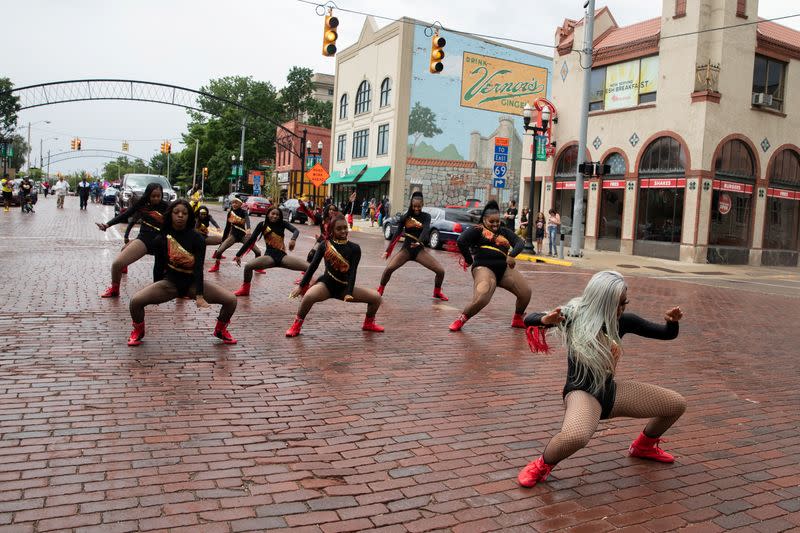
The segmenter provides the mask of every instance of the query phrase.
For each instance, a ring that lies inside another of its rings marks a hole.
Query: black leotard
[[[498,232],[494,233],[481,224],[469,228],[458,237],[457,244],[467,264],[474,268],[480,266],[488,267],[495,275],[498,285],[502,279],[507,267],[507,256],[513,257],[519,254],[522,250],[524,243],[515,233],[504,227],[500,227]]]
[[[679,331],[679,322],[668,321],[661,325],[648,321],[634,314],[628,313],[623,313],[618,322],[618,329],[620,338],[629,333],[648,338],[664,340],[671,340],[677,338]],[[582,390],[588,392],[594,387],[592,382],[580,381],[579,363],[575,361],[573,353],[569,351],[568,356],[568,371],[567,380],[562,392],[562,397],[575,390]],[[601,419],[606,419],[610,414],[614,404],[616,389],[613,373],[606,378],[603,389],[594,395],[602,407]],[[525,317],[525,326],[552,327],[542,325],[541,320],[546,313],[531,313]],[[568,320],[565,327],[569,327]]]
[[[153,254],[153,242],[161,230],[164,220],[164,216],[169,206],[167,202],[163,200],[155,206],[147,204],[139,206],[132,206],[121,212],[116,216],[107,222],[106,226],[110,227],[119,223],[130,217],[130,220],[125,232],[125,239],[128,239],[131,230],[134,224],[138,221],[141,223],[137,239],[141,240],[146,246],[148,254]]]
[[[246,230],[250,228],[249,214],[241,207],[237,209],[230,209],[227,216],[226,225],[223,233],[222,240],[224,241],[229,235],[233,236],[236,242],[242,242],[246,234]]]
[[[203,262],[205,258],[206,248],[205,239],[193,229],[185,229],[181,231],[172,231],[166,235],[158,235],[154,241],[155,255],[154,274],[154,281],[165,279],[171,282],[176,286],[179,296],[185,296],[194,286],[195,296],[201,296],[203,292]]]
[[[273,223],[268,220],[261,221],[253,231],[248,239],[236,254],[236,257],[242,257],[251,247],[255,245],[259,237],[263,235],[266,246],[265,254],[272,258],[275,262],[276,266],[279,266],[286,255],[286,249],[284,241],[285,232],[287,229],[292,232],[292,240],[296,240],[299,236],[300,232],[296,227],[280,218],[279,220]]]
[[[342,300],[348,295],[352,295],[355,283],[357,269],[361,256],[360,246],[350,241],[338,242],[330,238],[320,243],[314,256],[300,283],[300,287],[307,287],[320,263],[324,258],[325,272],[317,281],[326,285],[332,297]]]
[[[398,234],[396,237],[404,236],[403,248],[407,250],[412,260],[416,259],[417,255],[423,250],[430,233],[431,217],[429,213],[421,212],[418,214],[407,212],[398,220]],[[419,244],[413,247],[412,244]]]

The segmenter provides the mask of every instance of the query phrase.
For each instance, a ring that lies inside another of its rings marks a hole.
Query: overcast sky
[[[334,59],[321,56],[322,21],[313,6],[293,0],[231,0],[224,2],[205,0],[29,0],[4,9],[14,19],[3,25],[3,39],[6,45],[0,68],[0,77],[9,76],[16,87],[54,81],[96,78],[134,79],[172,84],[198,89],[211,79],[231,75],[248,75],[282,88],[287,71],[294,65],[309,67],[318,72],[334,73]],[[23,135],[27,135],[27,124],[31,122],[32,157],[38,164],[40,139],[44,154],[68,151],[70,137],[79,136],[84,148],[120,150],[123,138],[130,141],[130,153],[147,159],[158,151],[160,140],[171,139],[175,149],[187,122],[185,110],[152,103],[96,101],[54,105],[23,111],[18,116]],[[395,18],[406,16],[428,21],[436,20],[453,29],[529,41],[552,43],[555,28],[566,18],[581,18],[583,0],[515,0],[501,3],[473,0],[454,2],[433,2],[421,0],[338,0],[339,7]],[[662,0],[598,0],[597,8],[608,4],[617,22],[622,26],[660,15]],[[338,43],[340,51],[357,40],[365,16],[339,12],[340,26]],[[797,0],[760,0],[759,16],[769,18],[800,13]],[[106,160],[97,158],[72,159],[51,167],[51,172],[84,169],[97,173]],[[800,16],[780,22],[800,30]],[[551,49],[515,45],[551,56]],[[389,21],[377,19],[380,27]]]

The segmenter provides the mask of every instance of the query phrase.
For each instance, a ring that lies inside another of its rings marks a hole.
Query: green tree
[[[309,118],[308,122],[310,125],[323,127],[329,129],[331,128],[333,106],[333,102],[325,102],[316,100],[312,100],[308,108]]]
[[[7,168],[21,169],[25,164],[28,151],[28,145],[24,137],[18,134],[13,134],[6,137],[7,140],[11,139],[14,155],[8,161]]]
[[[414,135],[414,141],[411,148],[412,155],[421,137],[429,138],[442,133],[441,129],[436,126],[436,114],[429,108],[422,106],[420,102],[416,102],[409,115],[409,135]]]
[[[312,97],[314,86],[312,81],[313,69],[294,66],[290,70],[287,76],[287,84],[281,91],[280,97],[284,110],[286,120],[299,119],[302,114],[310,111],[315,102]]]
[[[20,109],[19,98],[11,93],[13,89],[13,84],[8,77],[0,78],[0,138],[6,138],[11,136],[17,125],[17,113]]]
[[[127,156],[120,156],[115,160],[105,163],[101,173],[102,178],[110,182],[115,182],[121,179],[125,174],[132,173],[146,173],[148,169],[147,163],[139,159],[130,160]]]

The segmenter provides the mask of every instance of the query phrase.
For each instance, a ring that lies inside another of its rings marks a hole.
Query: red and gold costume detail
[[[225,229],[224,230],[222,240],[224,241],[229,235],[234,237],[237,242],[242,242],[246,234],[246,231],[250,226],[248,213],[241,207],[230,210],[227,216]]]
[[[116,216],[107,222],[106,226],[110,227],[119,223],[127,220],[128,224],[124,236],[127,241],[133,227],[137,222],[141,223],[137,239],[141,240],[146,245],[148,254],[153,254],[153,241],[160,231],[164,221],[164,214],[168,207],[168,203],[162,200],[158,205],[154,206],[148,205],[134,206],[122,211]]]
[[[337,241],[333,239],[328,239],[318,247],[314,257],[300,283],[301,287],[305,290],[309,287],[311,279],[320,263],[324,261],[325,269],[324,275],[319,278],[317,282],[325,284],[333,298],[342,299],[346,296],[351,295],[355,284],[356,272],[361,256],[361,251],[358,245],[350,241]]]
[[[154,281],[167,280],[176,286],[179,296],[186,296],[193,288],[195,296],[203,295],[203,264],[206,248],[205,239],[193,229],[188,228],[181,231],[171,231],[166,235],[159,235],[155,240],[154,244],[155,250]]]

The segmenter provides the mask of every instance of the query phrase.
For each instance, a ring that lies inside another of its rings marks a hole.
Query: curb
[[[565,260],[526,254],[517,254],[516,259],[536,263],[544,263],[561,266],[566,266],[568,267],[574,264],[570,261]]]

